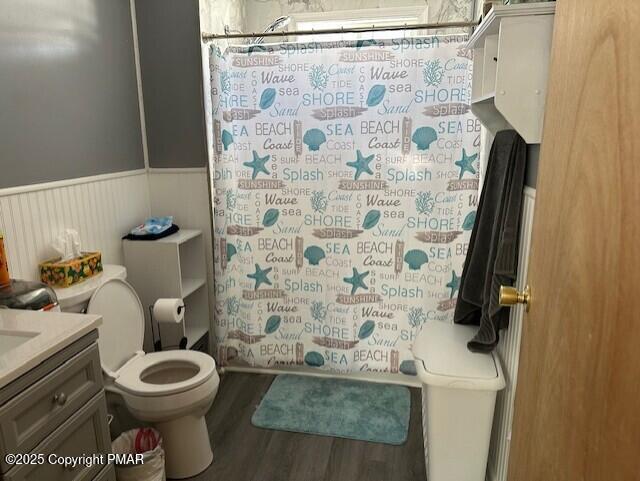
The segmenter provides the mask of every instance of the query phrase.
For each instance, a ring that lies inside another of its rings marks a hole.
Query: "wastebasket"
[[[140,428],[127,431],[118,436],[112,443],[112,452],[115,454],[143,454],[143,462],[140,464],[116,464],[115,468],[117,481],[166,481],[164,451],[162,447],[162,440],[159,432],[154,429],[148,428]]]
[[[467,343],[477,331],[476,327],[452,324],[439,321],[431,321],[425,324],[415,341],[413,351],[418,376],[422,383],[422,397],[423,427],[427,480],[432,481],[484,481],[486,469],[496,396],[497,392],[506,386],[499,360],[494,354],[472,353],[467,348]]]

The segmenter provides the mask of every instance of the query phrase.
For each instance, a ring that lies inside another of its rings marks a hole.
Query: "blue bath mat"
[[[252,425],[263,428],[329,436],[396,445],[402,444],[406,441],[410,416],[410,393],[407,387],[339,379],[292,375],[285,374],[277,376],[252,417]]]

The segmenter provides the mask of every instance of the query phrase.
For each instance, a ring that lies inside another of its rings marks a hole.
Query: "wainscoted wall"
[[[510,322],[509,328],[501,333],[501,338],[496,351],[500,357],[507,384],[506,388],[498,394],[495,411],[487,474],[488,481],[507,481],[507,476],[510,444],[520,351],[520,345],[524,312],[522,305],[511,309]],[[536,190],[526,186],[523,197],[523,201],[518,268],[519,275],[516,284],[518,290],[523,290],[527,282],[527,274]]]
[[[213,256],[209,189],[206,168],[194,168],[190,169],[149,169],[148,177],[151,215],[173,215],[175,223],[181,227],[202,230],[204,235],[207,263],[207,272],[210,307],[210,319],[213,319],[213,315],[215,303],[213,274]]]
[[[52,240],[67,228],[73,228],[79,231],[83,250],[101,250],[104,263],[123,263],[121,237],[150,213],[149,193],[146,170],[131,171],[22,187],[0,189],[0,229],[4,234],[11,276],[15,278],[34,280],[38,278],[37,263],[56,254],[50,247]]]
[[[207,175],[206,168],[188,169],[162,169],[138,170],[28,186],[0,189],[0,230],[4,235],[11,276],[18,279],[38,280],[38,262],[55,255],[50,246],[55,237],[69,227],[79,231],[83,250],[101,250],[104,263],[124,264],[121,238],[133,227],[151,215],[173,215],[177,224],[182,227],[200,229],[204,232],[207,261],[208,285],[210,292],[210,320],[214,310],[213,253],[211,245],[211,221]]]

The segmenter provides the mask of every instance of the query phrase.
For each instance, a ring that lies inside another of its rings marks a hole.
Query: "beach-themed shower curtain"
[[[471,60],[462,36],[431,37],[388,40],[294,43],[232,47],[223,52],[213,45],[210,58],[213,158],[211,167],[214,217],[216,307],[215,332],[218,362],[223,365],[267,367],[298,366],[334,372],[368,371],[413,374],[415,370],[410,348],[422,324],[430,320],[451,321],[478,197],[479,124],[470,111]]]

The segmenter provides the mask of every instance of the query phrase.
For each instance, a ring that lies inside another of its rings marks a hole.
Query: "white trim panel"
[[[496,351],[500,359],[507,386],[504,390],[498,392],[496,403],[489,456],[487,474],[488,481],[507,481],[511,433],[520,354],[520,350],[524,310],[522,305],[511,308],[509,328],[501,332],[501,337]],[[527,278],[536,190],[529,187],[525,187],[523,198],[518,265],[518,277],[515,284],[518,290],[523,290],[527,283]]]
[[[121,239],[130,229],[144,220],[150,214],[148,185],[146,170],[131,171],[0,190],[0,230],[4,235],[11,277],[29,280],[38,280],[38,263],[56,254],[49,246],[54,239],[68,227],[79,231],[83,251],[101,250],[104,263],[123,264]]]
[[[207,167],[192,167],[188,168],[149,168],[148,171],[151,174],[178,174],[203,173],[207,173]]]
[[[135,0],[130,0],[130,7],[132,27],[133,45],[136,74],[140,122],[144,163],[146,169],[149,169],[149,159],[147,138],[146,129],[146,121],[143,96],[142,78],[140,61],[139,44]]]
[[[77,185],[112,180],[126,177],[143,175],[147,174],[145,169],[135,169],[137,170],[124,171],[70,179],[34,184],[10,187],[0,189],[0,197],[9,196],[17,194],[39,191],[48,190]]]

